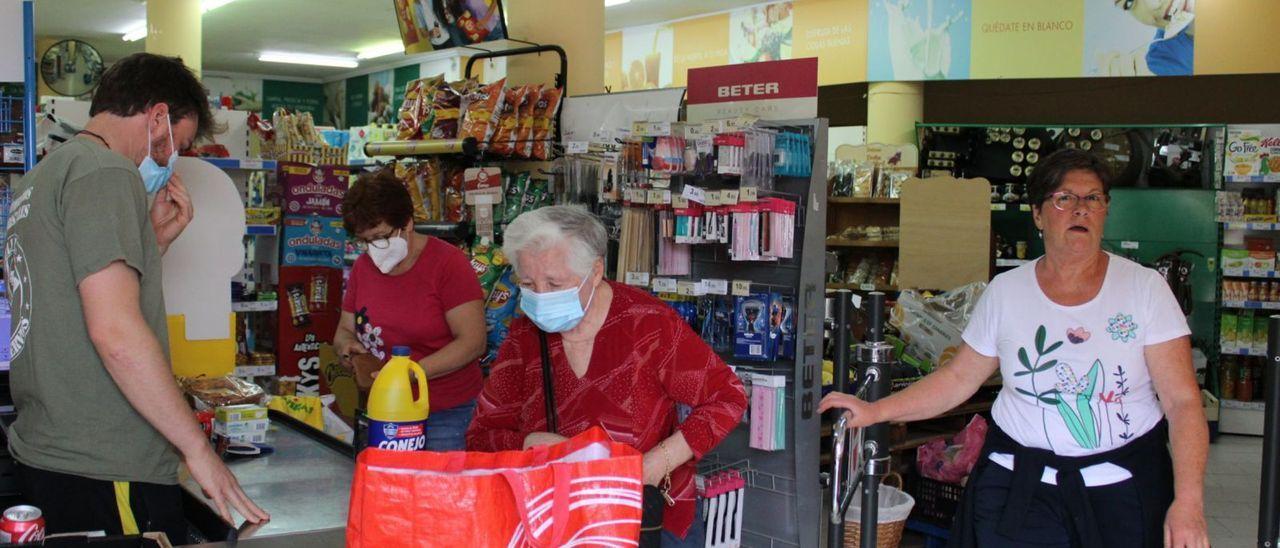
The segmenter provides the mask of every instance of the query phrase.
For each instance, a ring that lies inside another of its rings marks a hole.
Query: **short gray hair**
[[[604,226],[597,217],[581,205],[560,205],[541,208],[521,214],[504,231],[504,240],[503,252],[517,273],[520,274],[519,255],[522,251],[543,251],[561,243],[568,244],[570,269],[584,278],[590,274],[596,260],[605,258],[607,251],[607,234]]]

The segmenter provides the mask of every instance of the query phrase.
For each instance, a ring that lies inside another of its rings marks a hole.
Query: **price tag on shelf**
[[[723,279],[704,279],[702,282],[706,289],[706,293],[716,295],[728,295],[729,293],[728,281]]]
[[[672,192],[668,189],[663,189],[662,192],[663,195],[661,203],[664,204],[669,204],[672,202],[673,198]]]
[[[251,159],[247,160],[241,160],[241,168],[248,170],[259,170],[263,168],[263,161],[256,159]]]
[[[756,202],[758,199],[758,189],[754,187],[745,186],[740,188],[739,195],[739,202]]]
[[[877,287],[873,284],[862,284],[858,287],[862,291],[875,291]]]
[[[677,281],[673,278],[653,278],[652,283],[652,288],[655,292],[664,293],[674,293],[677,289]]]
[[[588,143],[585,141],[567,141],[565,144],[565,154],[584,154],[588,152]]]
[[[601,143],[613,143],[613,135],[611,131],[603,129],[598,129],[592,132],[591,140],[592,142]]]
[[[1121,241],[1121,248],[1127,250],[1138,250],[1140,246],[1139,242],[1135,241]]]
[[[991,211],[1006,211],[1007,209],[1006,204],[1000,203],[992,203],[991,206]]]
[[[722,193],[719,191],[707,191],[706,194],[706,200],[703,205],[712,206],[718,206],[723,205],[721,197]]]
[[[706,204],[706,191],[698,186],[686,184],[683,189],[681,196],[687,200],[703,204]]]
[[[677,284],[676,293],[680,295],[689,296],[696,296],[696,292],[695,290],[696,284],[691,281],[679,281]]]
[[[750,286],[751,284],[749,280],[732,280],[732,296],[750,296]]]
[[[647,191],[647,196],[646,203],[651,204],[659,204],[668,203],[663,201],[666,191],[657,189],[651,189]]]
[[[687,209],[690,205],[690,201],[682,196],[676,195],[672,197],[671,203],[673,208],[680,209]]]
[[[722,205],[733,205],[739,203],[740,192],[737,190],[723,190],[721,193],[721,197]]]
[[[646,272],[627,272],[625,275],[625,283],[628,285],[646,287],[650,286],[650,273]]]

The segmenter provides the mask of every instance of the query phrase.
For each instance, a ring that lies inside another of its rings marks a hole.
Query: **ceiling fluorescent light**
[[[146,23],[144,23],[125,32],[122,37],[122,41],[129,42],[136,41],[145,38],[148,33],[148,29]]]
[[[145,38],[148,34],[148,27],[145,20],[136,26],[125,32],[122,37],[122,41],[131,42]],[[202,14],[214,10],[236,0],[201,0],[201,10]]]
[[[604,6],[609,7],[624,4],[629,2],[632,0],[604,0]]]
[[[283,52],[260,52],[259,61],[268,62],[336,67],[343,68],[355,68],[359,65],[356,59],[346,57],[328,56]]]
[[[402,41],[398,40],[393,40],[376,44],[363,49],[359,50],[357,57],[359,59],[371,59],[404,52],[404,46]]]
[[[235,0],[201,0],[201,9],[202,13],[208,12],[230,3]]]

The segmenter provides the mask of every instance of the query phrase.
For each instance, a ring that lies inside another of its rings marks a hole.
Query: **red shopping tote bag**
[[[642,456],[635,448],[611,441],[603,430],[595,428],[559,444],[526,450],[491,453],[467,452],[404,452],[369,448],[359,454],[351,494],[346,540],[349,547],[511,547],[638,546],[642,510]]]

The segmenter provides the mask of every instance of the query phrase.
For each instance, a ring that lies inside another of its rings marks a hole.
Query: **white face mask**
[[[367,252],[374,263],[383,274],[388,274],[398,266],[408,255],[408,243],[406,239],[398,235],[394,235],[389,238],[371,241],[368,246]]]

